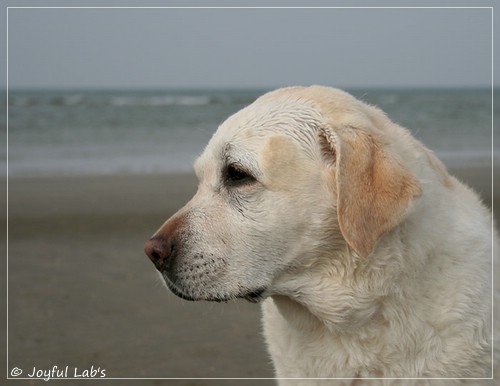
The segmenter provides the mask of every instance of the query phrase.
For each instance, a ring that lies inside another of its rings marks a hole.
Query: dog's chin
[[[244,299],[252,303],[258,303],[266,298],[265,294],[266,290],[265,288],[259,288],[254,290],[244,291],[240,293],[233,295],[226,295],[212,296],[208,294],[195,296],[188,293],[163,275],[162,275],[169,290],[175,295],[182,299],[190,301],[199,301],[222,302],[227,302],[231,300],[240,299]]]

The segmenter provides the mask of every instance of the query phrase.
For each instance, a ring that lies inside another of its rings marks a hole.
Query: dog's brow
[[[241,151],[237,151],[232,144],[228,144],[223,148],[222,158],[224,161],[224,167],[233,164],[238,165],[243,168],[250,172],[253,176],[258,177],[262,175],[261,171],[257,164],[256,157],[247,151],[245,152]]]

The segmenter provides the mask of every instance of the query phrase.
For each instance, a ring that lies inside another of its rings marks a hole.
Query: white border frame
[[[6,188],[6,309],[6,358],[7,380],[43,380],[43,378],[17,377],[10,375],[15,368],[9,369],[9,9],[491,9],[491,125],[491,152],[491,177],[492,181],[491,194],[491,210],[494,214],[494,89],[494,6],[472,6],[407,6],[370,6],[366,7],[360,6],[293,6],[289,7],[283,6],[239,6],[148,6],[142,7],[132,6],[15,6],[6,6],[6,109],[6,155],[7,159]],[[73,377],[63,378],[55,378],[50,380],[162,380],[271,380],[280,379],[303,380],[351,380],[355,379],[370,380],[396,380],[400,379],[411,380],[452,380],[456,379],[479,380],[494,380],[494,312],[492,312],[491,359],[491,377],[487,378],[273,378],[205,378],[197,377],[193,378],[151,377],[140,378],[134,377],[77,378]],[[495,283],[494,278],[494,243],[492,239],[492,310],[494,310]],[[495,232],[494,225],[494,217],[492,214],[492,231]]]

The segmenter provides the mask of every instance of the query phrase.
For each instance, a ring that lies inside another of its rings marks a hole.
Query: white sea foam
[[[199,96],[179,95],[166,95],[160,96],[156,95],[154,96],[116,96],[111,98],[111,104],[115,106],[166,106],[193,106],[208,105],[211,101],[211,97],[204,95]]]
[[[194,160],[203,149],[212,134],[223,120],[258,97],[261,91],[142,92],[107,92],[103,91],[51,92],[16,92],[9,94],[9,175],[39,175],[141,173],[190,171]],[[372,91],[354,94],[382,108],[393,119],[409,129],[447,165],[463,167],[472,166],[489,167],[492,162],[491,93],[487,90],[437,91]],[[6,172],[6,147],[0,147],[0,174]],[[500,166],[500,140],[495,138],[494,162]]]

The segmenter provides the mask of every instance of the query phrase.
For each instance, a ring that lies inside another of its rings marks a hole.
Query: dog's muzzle
[[[175,295],[187,300],[203,300],[221,302],[225,302],[237,298],[242,298],[253,303],[258,303],[264,299],[265,288],[258,288],[254,290],[243,291],[228,297],[221,297],[215,296],[196,299],[185,293],[178,284],[172,268],[175,264],[176,246],[172,239],[164,236],[155,236],[145,243],[145,252],[157,269],[162,275],[168,287]]]

